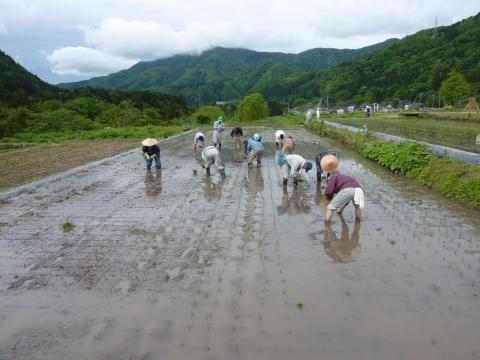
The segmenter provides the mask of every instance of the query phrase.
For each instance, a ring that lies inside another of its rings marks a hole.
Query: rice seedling
[[[74,227],[75,226],[74,223],[68,220],[66,221],[62,224],[62,227],[64,232],[68,232],[72,230]]]

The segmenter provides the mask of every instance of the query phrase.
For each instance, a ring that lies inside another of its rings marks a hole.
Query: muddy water
[[[146,173],[140,154],[127,154],[117,161],[86,170],[15,197],[0,200],[0,359],[10,359],[430,359],[480,359],[480,221],[478,213],[471,212],[361,158],[343,147],[299,129],[293,131],[297,152],[312,160],[319,150],[334,149],[341,153],[341,171],[356,176],[367,191],[363,221],[355,224],[352,207],[347,207],[343,218],[335,217],[331,227],[323,224],[326,203],[311,172],[296,190],[290,183],[286,192],[281,189],[281,174],[273,162],[272,130],[261,129],[267,144],[262,168],[247,169],[241,153],[233,150],[227,138],[222,153],[228,177],[222,181],[215,170],[207,180],[191,150],[191,134],[161,144],[163,170]],[[61,224],[68,219],[75,224],[73,230],[64,234]]]

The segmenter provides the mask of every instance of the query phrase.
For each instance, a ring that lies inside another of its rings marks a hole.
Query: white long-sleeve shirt
[[[288,178],[289,174],[294,177],[298,176],[299,171],[302,166],[306,161],[302,156],[296,154],[286,155],[286,164],[284,165],[283,174],[284,179]]]
[[[214,131],[223,131],[224,127],[224,123],[225,122],[218,120],[214,122]]]

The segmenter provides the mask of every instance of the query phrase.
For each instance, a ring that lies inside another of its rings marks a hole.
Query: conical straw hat
[[[330,154],[323,157],[320,163],[322,170],[326,172],[332,172],[336,170],[338,166],[339,162],[337,158],[333,155],[330,155]]]
[[[148,138],[142,141],[142,145],[147,146],[149,147],[157,144],[159,142],[155,139],[151,138]]]

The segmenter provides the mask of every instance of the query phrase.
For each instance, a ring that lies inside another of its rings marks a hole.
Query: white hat
[[[142,145],[149,147],[158,144],[158,141],[156,139],[150,138],[148,138],[142,141]]]

